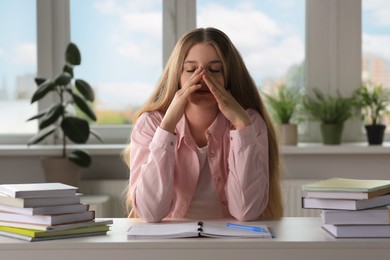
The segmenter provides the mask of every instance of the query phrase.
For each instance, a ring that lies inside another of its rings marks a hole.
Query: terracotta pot
[[[282,125],[278,125],[279,135],[279,141],[281,145],[297,145],[297,125],[295,124],[280,124]]]
[[[79,187],[81,175],[82,168],[73,163],[65,158],[47,157],[41,159],[41,163],[44,171],[46,182],[58,182],[66,184],[77,187]]]

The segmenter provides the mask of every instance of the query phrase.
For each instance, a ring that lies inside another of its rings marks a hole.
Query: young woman
[[[239,53],[227,36],[219,30],[212,28],[201,28],[189,32],[179,40],[166,66],[154,92],[143,108],[139,111],[138,118],[132,131],[126,159],[129,163],[130,173],[128,200],[137,216],[149,222],[158,222],[167,217],[177,218],[210,219],[233,217],[241,221],[248,221],[264,217],[281,217],[283,213],[279,183],[279,152],[274,129],[255,85]]]

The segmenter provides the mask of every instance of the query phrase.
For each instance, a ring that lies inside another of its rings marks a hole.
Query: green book
[[[303,191],[314,191],[335,192],[372,192],[384,189],[390,188],[390,180],[367,180],[359,179],[339,178],[335,177],[337,178],[333,178],[307,184],[302,186]]]
[[[0,231],[16,234],[33,238],[43,238],[45,237],[64,236],[91,233],[101,232],[105,232],[109,231],[110,226],[104,225],[100,225],[102,226],[93,226],[64,230],[46,230],[48,231],[29,229],[19,228],[7,226],[0,226]]]

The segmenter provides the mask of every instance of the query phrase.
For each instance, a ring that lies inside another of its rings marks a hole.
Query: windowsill
[[[390,154],[390,142],[386,142],[382,145],[370,146],[365,142],[360,142],[358,143],[344,143],[340,145],[324,145],[321,143],[300,143],[296,146],[281,146],[281,154],[286,155],[306,155],[347,154],[356,154],[360,155],[369,154]],[[0,156],[37,156],[56,155],[60,155],[62,151],[62,146],[58,145],[35,145],[29,147],[25,145],[0,145]],[[85,149],[92,155],[120,155],[125,148],[127,144],[92,144],[88,145],[68,145],[67,150],[80,149]]]
[[[358,142],[354,143],[343,143],[340,145],[324,145],[321,143],[300,143],[296,146],[281,146],[281,153],[285,155],[312,155],[341,154],[354,154],[358,155],[371,154],[390,154],[390,142],[384,142],[383,145],[374,145],[370,146],[367,142]]]
[[[62,149],[62,145],[36,145],[32,146],[22,145],[0,145],[0,156],[34,156],[61,155]],[[89,144],[87,145],[67,145],[67,150],[82,149],[86,150],[92,155],[120,155],[127,145],[123,144]]]

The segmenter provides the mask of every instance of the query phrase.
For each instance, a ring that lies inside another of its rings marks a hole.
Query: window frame
[[[361,0],[334,0],[330,1],[314,0],[306,1],[306,20],[305,59],[306,87],[310,92],[315,86],[327,93],[335,93],[338,89],[342,95],[349,95],[360,85],[361,79],[362,25],[362,5]],[[38,76],[45,77],[53,77],[61,71],[63,59],[62,55],[70,38],[70,1],[36,0],[37,6],[37,34]],[[163,0],[163,66],[166,62],[176,42],[183,33],[196,27],[196,0],[181,1],[177,0]],[[106,143],[123,143],[128,142],[131,129],[131,125],[124,125],[116,126],[110,125],[108,126],[93,126],[94,130],[99,133]],[[361,129],[361,122],[357,120],[350,120],[345,124],[343,142],[357,142],[365,140],[365,136]],[[308,122],[308,134],[299,135],[299,142],[321,142],[318,123]],[[0,136],[0,144],[25,144],[32,135],[9,134]],[[54,94],[38,102],[38,110],[46,108],[53,100]],[[53,139],[47,138],[46,143],[54,143],[55,137]],[[385,135],[387,140],[389,135]]]

